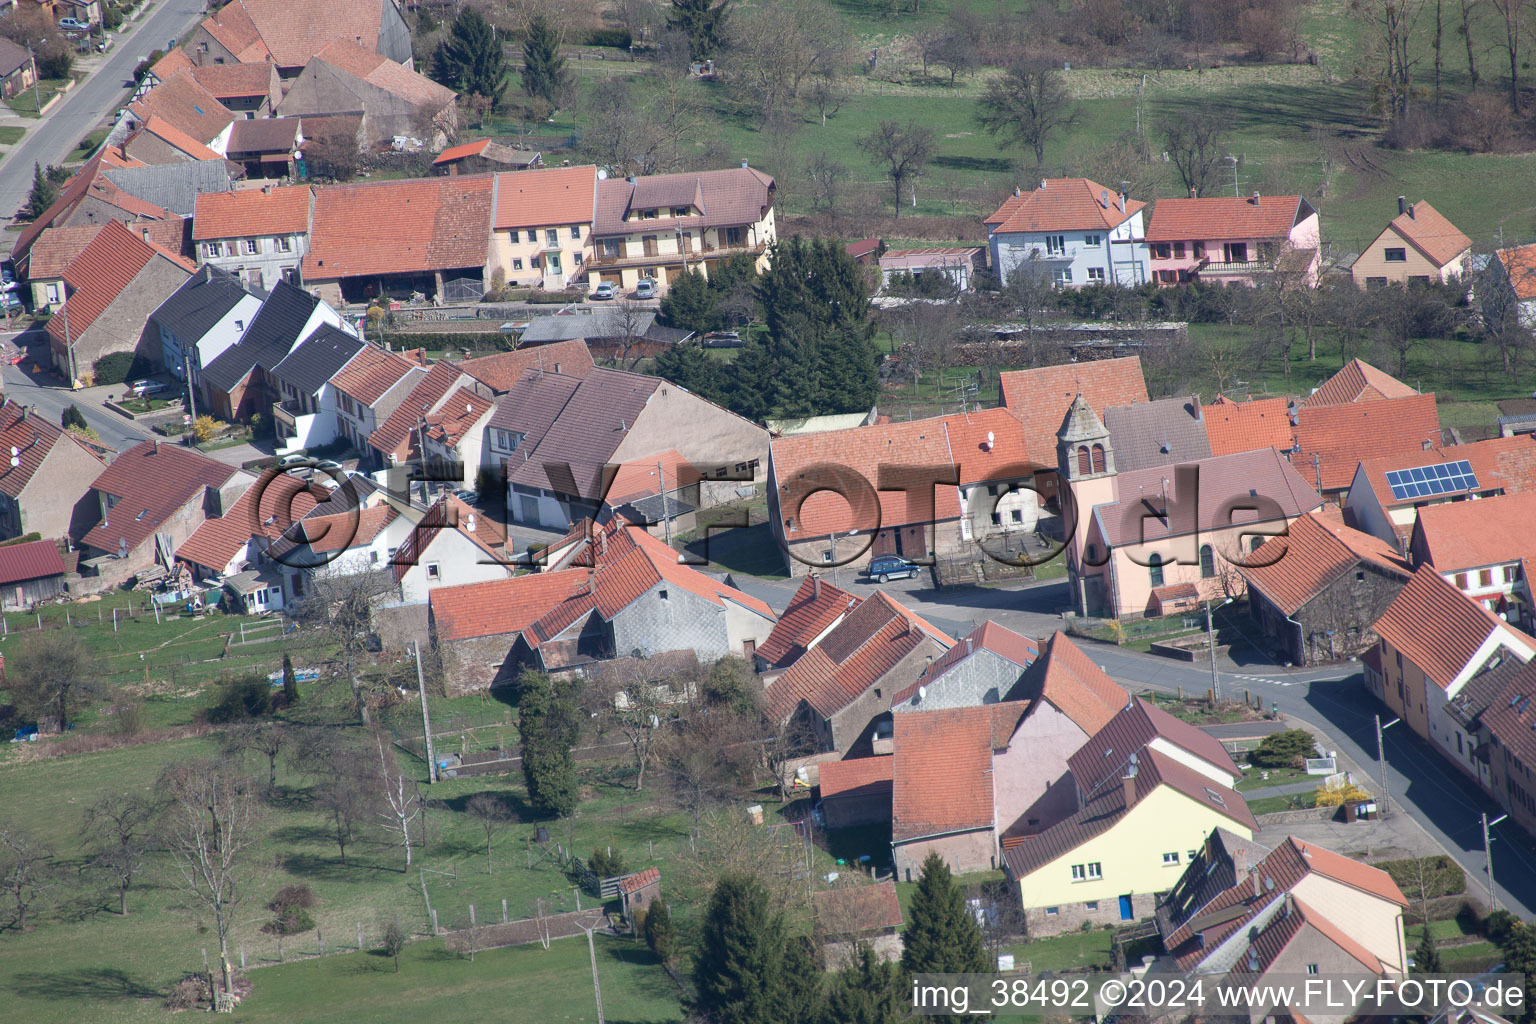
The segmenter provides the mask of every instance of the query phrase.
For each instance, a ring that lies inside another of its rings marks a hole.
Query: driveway
[[[38,412],[53,423],[60,423],[64,409],[72,405],[80,410],[89,426],[96,429],[103,443],[121,451],[155,435],[142,425],[102,408],[99,397],[94,401],[84,397],[88,391],[100,391],[102,397],[114,388],[104,388],[72,393],[62,387],[60,378],[48,373],[33,375],[29,373],[32,362],[29,358],[23,365],[13,365],[6,359],[0,362],[0,378],[3,382],[5,395],[13,401],[36,407]],[[26,334],[0,335],[0,351],[13,353],[19,348],[28,348],[40,354],[46,353],[46,336],[40,331],[35,330]]]

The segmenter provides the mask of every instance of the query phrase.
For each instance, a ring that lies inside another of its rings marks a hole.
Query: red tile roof
[[[87,330],[157,255],[167,255],[128,229],[122,222],[113,220],[107,223],[76,259],[67,266],[62,276],[70,290],[68,299],[47,324],[48,333],[62,343],[70,343]]]
[[[992,722],[995,710],[1005,705],[988,705],[968,708],[911,711],[893,717],[894,760],[893,770],[893,842],[903,842],[947,833],[995,826],[992,760],[994,748]]]
[[[597,168],[590,166],[544,168],[496,174],[496,214],[494,228],[498,230],[572,224],[590,225],[594,217],[597,186]],[[442,162],[449,156],[446,151],[438,162]]]
[[[320,281],[364,275],[416,273],[485,267],[489,253],[493,175],[472,175],[337,185],[316,187],[309,249],[301,263],[306,281]],[[389,210],[389,216],[379,216],[379,210]]]
[[[481,564],[503,564],[506,576],[512,575],[511,557],[506,548],[507,537],[505,524],[496,522],[496,518],[477,511],[451,493],[445,493],[423,516],[399,547],[392,562],[394,580],[399,583],[425,554],[439,535],[445,532],[456,532],[481,549],[490,558],[481,560]]]
[[[1165,198],[1156,201],[1146,232],[1147,241],[1205,241],[1227,239],[1279,239],[1288,237],[1293,226],[1316,212],[1301,196],[1260,196],[1256,203],[1252,198],[1227,197]]]
[[[1301,404],[1309,407],[1344,404],[1385,399],[1412,397],[1418,394],[1414,389],[1377,368],[1357,358],[1351,360],[1314,390]]]
[[[419,369],[416,365],[396,354],[370,345],[363,348],[330,382],[336,389],[366,406],[372,406],[403,379]]]
[[[197,67],[192,60],[183,49],[173,48],[165,53],[163,57],[152,65],[149,70],[156,78],[162,81],[169,78],[182,71]]]
[[[363,46],[374,49],[379,43],[385,0],[330,0],[318,5],[306,0],[240,0],[277,65],[288,67],[301,66],[333,40],[360,40]]]
[[[1419,509],[1410,550],[1417,556],[1422,552],[1440,574],[1516,562],[1523,559],[1536,559],[1536,531],[1531,530],[1536,518],[1536,491],[1497,497],[1427,506]]]
[[[435,112],[453,103],[457,94],[452,90],[415,71],[380,54],[371,46],[364,48],[349,40],[336,40],[325,45],[313,58],[365,81],[370,85],[412,105]]]
[[[468,359],[458,364],[459,368],[499,392],[509,392],[525,371],[531,369],[543,369],[582,379],[595,365],[586,342],[580,338]]]
[[[1410,205],[1409,212],[1401,213],[1391,221],[1387,230],[1397,235],[1420,251],[1435,266],[1443,268],[1470,249],[1473,242],[1425,200]]]
[[[1318,510],[1293,520],[1286,535],[1269,539],[1251,557],[1252,566],[1238,570],[1254,589],[1288,616],[1292,616],[1343,573],[1364,562],[1384,571],[1391,576],[1406,581],[1412,570],[1396,549],[1374,536],[1346,527],[1337,512]]]
[[[818,892],[812,895],[818,922],[831,935],[845,935],[899,928],[904,924],[894,878],[870,884],[852,885]]]
[[[10,398],[0,402],[0,453],[15,448],[18,465],[10,467],[8,458],[0,464],[0,492],[17,500],[31,482],[45,459],[59,444],[78,444],[88,452],[92,451],[59,426],[31,412]]]
[[[1359,468],[1383,509],[1413,505],[1422,498],[1396,498],[1385,476],[1388,471],[1417,468],[1438,463],[1464,460],[1470,463],[1478,484],[1466,492],[1449,492],[1435,497],[1446,503],[1459,494],[1499,490],[1511,495],[1536,489],[1536,435],[1522,434],[1509,437],[1500,437],[1464,444],[1432,448],[1428,451],[1416,450],[1361,461]]]
[[[0,546],[0,584],[7,585],[52,576],[65,574],[66,570],[55,541],[44,539],[23,543]]]
[[[969,634],[962,638],[941,657],[932,662],[917,680],[893,694],[890,704],[893,708],[917,695],[921,688],[932,685],[957,665],[978,651],[987,651],[1015,664],[1022,672],[1040,655],[1035,641],[987,619]]]
[[[283,235],[302,235],[308,233],[311,190],[309,186],[277,186],[268,191],[261,188],[199,194],[196,199],[193,236],[196,241],[237,237]]]
[[[587,587],[588,577],[585,570],[567,570],[434,589],[429,596],[430,612],[439,642],[523,632],[551,608]]]
[[[274,554],[281,554],[285,542],[304,547],[316,555],[332,554],[371,544],[400,514],[392,505],[385,503],[350,512],[343,512],[324,515],[310,515],[298,521],[285,532],[284,541],[273,546]]]
[[[275,65],[268,63],[243,63],[239,64],[208,65],[191,68],[191,73],[198,83],[221,100],[227,98],[245,99],[280,91],[274,78],[276,74]]]
[[[427,436],[445,447],[456,448],[466,435],[492,411],[493,403],[470,389],[462,387],[446,398],[437,411],[429,412],[425,418]]]
[[[1426,443],[1435,448],[1443,443],[1434,394],[1426,394],[1337,405],[1304,405],[1297,410],[1296,438],[1299,449],[1290,454],[1291,463],[1305,479],[1325,492],[1349,487],[1360,462],[1364,459],[1417,452],[1427,454]]]
[[[1032,463],[1022,424],[1012,410],[997,408],[969,414],[869,425],[840,430],[775,438],[769,443],[775,484],[783,493],[793,482],[808,487],[813,478],[804,474],[816,466],[832,463],[857,473],[869,484],[869,491],[855,490],[850,496],[857,505],[826,489],[811,494],[797,511],[784,507],[785,514],[794,522],[785,530],[791,541],[853,529],[867,530],[957,518],[960,508],[957,488],[947,485],[901,490],[879,490],[882,467],[948,465],[956,467],[961,484],[1026,477]]]
[[[1418,568],[1403,589],[1373,626],[1375,632],[1421,670],[1430,680],[1443,689],[1449,687],[1495,630],[1508,629],[1521,639],[1536,647],[1536,643],[1503,623],[1481,605],[1458,590],[1430,564]]]
[[[1012,195],[984,222],[992,233],[1028,233],[1055,230],[1112,229],[1145,208],[1145,202],[1127,200],[1122,212],[1116,192],[1086,178],[1043,179],[1037,189]]]
[[[1143,750],[1128,802],[1124,785],[1106,786],[1100,794],[1083,805],[1073,814],[1041,831],[1026,835],[1005,835],[1002,839],[1004,861],[1012,878],[1020,879],[1117,825],[1128,811],[1161,787],[1165,785],[1202,807],[1257,831],[1258,825],[1241,795],[1155,750]]]
[[[860,603],[861,599],[811,573],[805,578],[767,638],[755,653],[767,665],[776,667],[786,665],[802,654],[806,648],[842,616]]]
[[[215,152],[157,114],[152,114],[140,130],[155,135],[168,144],[197,160],[217,160],[222,159],[221,155]]]
[[[102,229],[103,224],[87,224],[77,226],[49,228],[41,233],[31,247],[26,275],[31,281],[62,277],[64,270]]]
[[[199,142],[210,142],[235,120],[235,115],[195,79],[190,71],[183,71],[153,87],[147,94],[129,105],[129,109],[142,121],[146,122],[153,116],[157,115]]]
[[[121,454],[92,484],[93,490],[115,496],[119,499],[102,520],[84,533],[81,543],[104,552],[118,553],[121,540],[130,552],[149,538],[168,517],[192,501],[200,501],[205,488],[220,488],[238,474],[238,470],[181,446],[146,441]]]
[[[593,220],[593,234],[597,236],[672,230],[681,227],[743,226],[757,223],[771,209],[776,186],[773,178],[753,168],[743,167],[642,176],[631,182],[623,178],[608,178],[597,183],[597,202]],[[645,220],[643,225],[624,218],[644,209],[691,207],[702,213],[685,219],[663,216]]]
[[[635,893],[648,885],[659,883],[660,879],[660,872],[658,867],[652,866],[631,874],[624,878],[619,884],[620,891],[625,894]]]
[[[769,717],[783,721],[793,714],[802,701],[823,717],[831,717],[862,695],[898,663],[927,640],[946,650],[954,644],[954,640],[879,591],[859,604],[819,642],[803,654],[769,685],[767,695]]]
[[[1108,723],[1092,735],[1068,760],[1068,765],[1079,788],[1090,800],[1107,784],[1117,781],[1125,772],[1131,755],[1145,756],[1147,746],[1159,739],[1178,747],[1220,772],[1236,778],[1240,773],[1221,742],[1202,730],[1177,718],[1148,701],[1138,698],[1131,701]]]
[[[176,557],[221,573],[254,536],[263,536],[269,543],[278,541],[289,528],[330,495],[319,483],[312,485],[296,476],[268,471],[257,483],[248,488],[224,515],[206,519],[175,552]]]
[[[491,139],[483,139],[462,144],[447,148],[434,160],[434,165],[439,165],[456,161],[480,154],[491,144]]]
[[[1202,411],[1212,455],[1221,455],[1267,447],[1285,450],[1293,444],[1293,434],[1286,401],[1279,398],[1261,399],[1238,402],[1219,395],[1215,401],[1203,407]]]
[[[820,795],[823,800],[835,797],[859,797],[890,793],[892,784],[894,758],[888,755],[847,760],[824,762],[818,766]]]
[[[377,451],[403,461],[416,452],[418,441],[416,434],[423,407],[433,413],[442,405],[465,372],[460,364],[445,360],[434,364],[384,422],[378,426],[368,439],[369,445]]]
[[[240,2],[233,2],[226,5],[200,24],[203,29],[242,62],[264,62],[272,59],[272,55],[245,5]]]
[[[1045,644],[1040,656],[1030,667],[1016,693],[1035,699],[1043,699],[1069,718],[1088,736],[1094,735],[1112,720],[1131,699],[1129,693],[1113,680],[1061,631],[1057,631]]]
[[[1038,466],[1055,468],[1057,461],[1057,434],[1075,397],[1080,393],[1101,418],[1106,408],[1149,401],[1139,356],[1075,363],[1001,373],[1000,380],[1003,404],[1015,412],[1024,423],[1025,447],[1031,459]]]
[[[1536,243],[1522,246],[1498,250],[1495,255],[1503,266],[1511,288],[1517,299],[1522,301],[1536,298]]]

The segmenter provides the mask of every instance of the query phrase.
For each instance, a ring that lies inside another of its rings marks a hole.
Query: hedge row
[[[453,350],[462,349],[499,351],[510,350],[512,336],[494,332],[385,332],[384,341],[396,350],[420,348],[432,350]]]

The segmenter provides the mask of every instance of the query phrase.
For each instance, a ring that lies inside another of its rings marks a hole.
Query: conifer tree
[[[34,178],[24,211],[27,219],[34,220],[43,215],[58,198],[57,187],[46,177],[39,163],[34,163]]]
[[[904,934],[903,967],[910,973],[979,973],[986,970],[987,961],[980,927],[966,906],[961,890],[955,883],[948,867],[936,853],[930,853],[923,863],[917,889],[913,896],[908,926]]]
[[[557,36],[553,28],[544,16],[538,15],[532,19],[523,48],[522,88],[527,95],[554,104],[565,74],[565,60],[559,53]]]
[[[299,698],[296,677],[290,655],[285,653],[283,657],[282,672],[284,699],[289,706],[297,705]]]
[[[465,96],[478,94],[489,99],[493,110],[500,108],[506,85],[506,68],[502,45],[493,28],[476,7],[465,7],[455,20],[448,39],[440,43],[434,52],[431,64],[431,78]]]
[[[1442,966],[1436,943],[1428,923],[1423,927],[1423,933],[1415,949],[1414,962],[1414,974],[1436,974],[1442,972]]]
[[[895,965],[881,959],[867,945],[861,945],[854,960],[836,977],[828,994],[822,1017],[822,1024],[897,1024],[907,1018],[907,1001],[899,973]]]
[[[669,962],[676,953],[676,934],[668,905],[659,899],[652,902],[645,911],[642,928],[643,937],[647,946],[656,957],[664,963]]]
[[[519,727],[522,743],[522,767],[531,805],[541,814],[565,818],[575,809],[579,795],[579,785],[571,750],[578,736],[578,710],[569,684],[558,684],[544,673],[525,671],[519,676]]]
[[[689,342],[672,346],[655,357],[654,373],[710,401],[723,402],[726,397],[725,376],[722,365],[711,358],[697,342]]]
[[[688,39],[691,58],[696,61],[703,60],[716,51],[725,41],[725,26],[731,0],[722,0],[717,4],[712,0],[671,0],[672,9],[667,16],[668,27],[684,34]]]
[[[719,880],[712,894],[700,934],[700,951],[695,962],[694,976],[700,1009],[716,1024],[783,1024],[785,987],[784,979],[785,943],[783,919],[770,910],[766,892],[758,881],[746,875],[728,873]]]
[[[690,270],[672,279],[666,295],[661,299],[659,310],[660,318],[669,326],[693,331],[700,334],[716,329],[718,321],[717,301],[709,284],[697,270]]]

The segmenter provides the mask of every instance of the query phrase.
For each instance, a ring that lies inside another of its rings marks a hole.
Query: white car
[[[89,31],[91,27],[89,23],[70,17],[59,18],[58,24],[59,28],[68,31]]]
[[[643,300],[655,298],[656,293],[656,282],[650,278],[643,278],[638,282],[633,294],[634,298]]]
[[[131,383],[128,388],[141,397],[168,391],[168,385],[154,380],[142,379]]]

